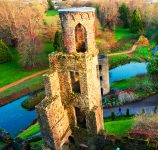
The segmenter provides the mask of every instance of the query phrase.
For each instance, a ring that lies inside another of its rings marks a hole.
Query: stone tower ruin
[[[46,146],[50,149],[57,150],[61,150],[68,149],[66,150],[85,149],[90,150],[95,149],[94,141],[100,131],[103,130],[103,118],[101,98],[100,83],[100,79],[98,59],[98,49],[96,49],[94,24],[95,18],[95,9],[90,7],[82,7],[80,8],[75,8],[63,9],[59,10],[64,40],[64,44],[66,48],[65,52],[56,52],[49,55],[50,68],[49,73],[44,76],[46,97],[37,107],[42,136]]]

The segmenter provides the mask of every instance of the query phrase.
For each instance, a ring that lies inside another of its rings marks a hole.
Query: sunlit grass
[[[40,132],[40,127],[38,123],[35,124],[31,126],[27,129],[23,131],[23,132],[18,135],[18,137],[22,138],[26,138],[31,136],[39,132]]]
[[[119,137],[121,137],[127,134],[129,130],[130,131],[132,127],[132,126],[134,123],[134,119],[128,119],[126,120],[120,120],[116,121],[104,122],[104,127],[107,133],[110,134],[114,134]]]

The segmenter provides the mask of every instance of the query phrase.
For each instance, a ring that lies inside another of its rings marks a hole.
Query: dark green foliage
[[[142,108],[142,114],[145,114],[145,108]]]
[[[0,64],[8,62],[12,60],[12,56],[10,51],[6,44],[1,40],[0,41]]]
[[[151,81],[155,87],[155,88],[158,87],[158,51],[154,56],[154,58],[153,56],[149,63],[147,67],[148,73],[149,76]]]
[[[58,51],[63,51],[64,50],[64,46],[63,42],[62,33],[59,31],[58,30],[55,34],[54,43],[54,49]]]
[[[154,113],[157,113],[157,109],[158,109],[156,105],[154,108]]]
[[[52,0],[47,0],[48,4],[50,10],[54,10],[54,2],[53,4]]]
[[[131,25],[130,26],[130,30],[132,33],[143,32],[143,27],[141,15],[140,11],[137,9],[133,12],[133,13]]]
[[[155,38],[156,43],[158,43],[158,33],[157,35],[156,33]]]
[[[22,107],[24,107],[26,109],[30,110],[34,109],[36,105],[40,103],[44,98],[45,96],[44,92],[41,92],[34,95],[34,96],[29,98],[22,102]]]
[[[129,117],[130,115],[129,109],[127,107],[126,112],[126,116]]]
[[[120,16],[119,17],[120,19],[123,23],[124,28],[128,28],[129,26],[129,9],[125,3],[124,3],[119,7],[119,11],[118,9]]]
[[[116,116],[114,112],[112,112],[111,115],[111,119],[114,120],[115,120]]]
[[[121,55],[110,57],[109,58],[110,69],[112,69],[119,66],[120,65],[124,65],[122,64],[129,63],[132,59],[132,57],[130,55],[126,54],[125,55]]]

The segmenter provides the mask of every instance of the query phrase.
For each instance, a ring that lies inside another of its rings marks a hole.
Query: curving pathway
[[[137,41],[132,47],[131,49],[123,52],[110,54],[107,54],[107,56],[111,57],[112,56],[116,56],[120,55],[129,54],[133,53],[136,49],[138,45]]]
[[[141,112],[142,110],[142,108],[144,108],[146,112],[153,112],[154,107],[157,106],[158,106],[158,94],[154,95],[150,97],[144,99],[144,100],[129,104],[128,104],[121,106],[120,105],[121,111],[124,114],[126,114],[126,111],[128,107],[130,111],[130,114],[136,114]],[[104,116],[105,117],[111,116],[111,112],[115,112],[115,114],[119,115],[119,107],[115,107],[113,108],[107,108],[103,110]]]
[[[12,83],[5,86],[1,88],[0,87],[0,92],[2,92],[8,89],[21,83],[29,79],[31,79],[37,76],[45,73],[48,72],[48,69],[44,70],[43,70],[34,74],[31,75],[23,78]]]

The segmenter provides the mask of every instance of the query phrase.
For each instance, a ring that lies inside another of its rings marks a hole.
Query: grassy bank
[[[38,123],[37,123],[33,125],[28,128],[18,135],[18,137],[23,138],[21,139],[27,138],[39,132],[40,132],[40,127]]]
[[[132,119],[129,119],[125,120],[121,120],[106,122],[104,122],[104,127],[107,133],[110,134],[114,134],[119,137],[121,137],[127,134],[129,130],[130,131],[131,130],[133,123],[134,125],[134,120]]]
[[[110,117],[105,119],[104,120],[104,127],[105,131],[109,134],[115,134],[119,137],[123,136],[131,129],[133,124],[134,124],[134,121],[133,116],[128,116],[130,117],[124,116],[120,117],[116,117],[116,118],[113,122]],[[18,137],[23,138],[27,138],[39,132],[40,132],[40,127],[38,123],[37,123],[33,125],[28,128],[18,135]]]
[[[131,33],[129,29],[130,28],[126,28],[120,27],[119,26],[117,27],[116,28],[114,32],[115,38],[115,42],[118,42],[120,40],[131,37],[135,37],[139,34],[133,33]]]
[[[42,75],[40,75],[36,77],[25,81],[17,85],[2,92],[1,91],[0,98],[1,98],[5,97],[17,92],[22,90],[28,88],[33,91],[37,89],[37,90],[43,86],[43,79]]]
[[[45,93],[46,92],[43,91],[39,92],[34,95],[32,96],[34,97],[30,97],[23,101],[22,103],[22,107],[28,110],[36,109],[35,108],[35,106],[39,104],[44,98],[45,97]]]

